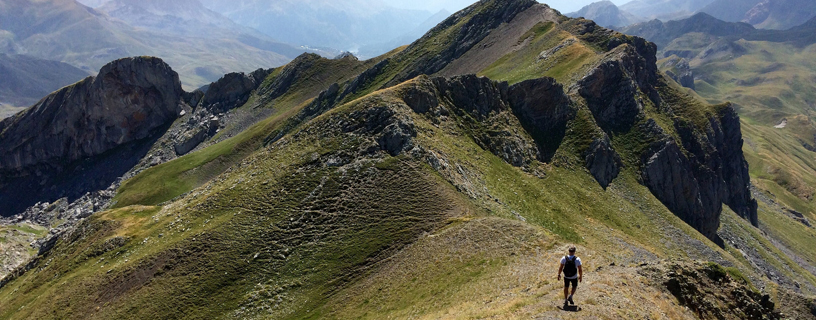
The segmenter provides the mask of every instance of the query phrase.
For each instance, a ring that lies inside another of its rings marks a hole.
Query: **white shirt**
[[[581,259],[578,257],[573,255],[569,258],[575,257],[575,262],[576,268],[582,266]],[[567,257],[562,257],[560,263],[561,261],[561,265],[565,265],[567,261],[566,258]],[[577,279],[578,277],[578,273],[576,273],[576,275],[572,277],[563,277],[566,279]]]

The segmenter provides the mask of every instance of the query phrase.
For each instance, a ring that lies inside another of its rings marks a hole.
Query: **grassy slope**
[[[265,138],[284,124],[286,120],[296,114],[314,97],[322,90],[333,83],[343,81],[377,62],[377,58],[364,62],[354,62],[350,59],[334,60],[319,58],[285,94],[260,106],[274,109],[273,114],[234,137],[204,149],[150,169],[125,182],[116,195],[114,207],[123,207],[136,204],[147,205],[157,205],[197,188],[262,147]],[[255,107],[256,100],[260,100],[256,91],[243,108]],[[264,83],[271,83],[284,67],[281,67],[270,75]]]
[[[605,318],[628,318],[646,314],[680,319],[694,317],[663,292],[645,284],[645,280],[629,267],[606,267],[613,262],[624,265],[657,258],[717,258],[755,277],[750,266],[731,246],[723,251],[674,216],[639,183],[635,166],[630,165],[605,192],[583,168],[579,151],[595,129],[591,117],[582,108],[557,156],[558,165],[533,164],[535,174],[508,164],[479,146],[455,118],[441,123],[414,113],[399,101],[396,88],[382,91],[334,109],[267,148],[254,149],[246,160],[238,156],[227,171],[182,198],[160,207],[128,206],[90,218],[74,243],[61,242],[48,259],[53,262],[26,274],[0,290],[0,318],[124,317],[137,318],[381,318],[388,315],[408,317],[529,317],[557,311],[548,301],[557,301],[559,294],[549,266],[569,242],[578,244],[587,262],[588,280],[587,315]],[[388,104],[413,120],[419,131],[416,143],[445,157],[465,181],[454,181],[411,156],[369,158],[341,167],[325,166],[326,160],[360,152],[361,136],[325,130],[353,112]],[[177,173],[170,180],[184,181],[202,163],[182,158],[143,175],[143,185],[125,184],[118,197],[121,207],[126,194],[136,195],[130,203],[153,204],[176,197],[152,198],[137,193],[154,188],[167,169]],[[643,146],[636,132],[612,139],[617,150],[635,151]],[[470,199],[451,185],[468,184],[481,195]],[[196,186],[179,184],[168,189],[180,195]],[[399,69],[385,72],[375,83],[386,83]],[[191,155],[208,159],[209,148]],[[524,78],[524,72],[503,75],[507,78]],[[578,65],[558,74],[576,73]],[[230,154],[230,143],[220,148]],[[511,221],[522,216],[528,223]],[[534,65],[529,59],[518,65]]]
[[[594,288],[590,297],[594,315],[676,314],[679,319],[689,316],[660,291],[647,285],[632,269],[598,270],[610,262],[643,261],[648,254],[685,259],[687,253],[672,246],[672,234],[654,231],[670,228],[681,230],[706,247],[716,247],[672,215],[636,181],[634,172],[627,172],[605,193],[583,169],[541,165],[546,177],[540,178],[510,165],[481,148],[452,121],[436,125],[428,118],[414,114],[387,89],[321,116],[300,131],[259,152],[195,192],[163,208],[134,206],[106,212],[87,221],[75,243],[61,243],[48,259],[53,263],[28,274],[0,290],[2,318],[117,318],[217,318],[221,317],[322,318],[378,318],[384,315],[443,315],[450,312],[482,316],[555,312],[554,306],[541,301],[557,299],[557,284],[541,266],[556,259],[565,243],[579,243],[587,259],[586,271],[597,270],[588,285]],[[321,160],[360,149],[361,139],[353,134],[340,134],[325,130],[354,111],[395,103],[421,130],[416,142],[469,172],[476,189],[483,189],[492,197],[467,199],[422,161],[404,156],[365,160],[343,167],[324,167]],[[518,299],[499,298],[495,304],[473,309],[473,302],[513,293],[520,294]],[[426,231],[438,234],[399,251]],[[516,214],[527,219],[527,224],[506,220]],[[121,246],[110,245],[117,236],[127,240]],[[659,299],[657,304],[643,306],[642,299]],[[636,285],[631,291],[618,288],[624,282]],[[631,306],[627,311],[614,309],[613,304]],[[400,275],[406,264],[413,266],[407,274]],[[442,247],[437,251],[421,250],[425,247]],[[364,308],[373,301],[378,308]],[[609,302],[611,292],[618,296]]]

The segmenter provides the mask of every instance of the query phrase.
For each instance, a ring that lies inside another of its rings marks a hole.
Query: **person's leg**
[[[565,278],[564,281],[564,299],[566,300],[568,299],[569,291],[569,286],[570,282],[569,280]]]
[[[577,279],[573,281],[573,282],[572,290],[570,296],[573,296],[575,293],[577,289],[578,283]]]

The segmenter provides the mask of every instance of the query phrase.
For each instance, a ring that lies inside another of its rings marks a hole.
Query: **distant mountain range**
[[[601,25],[623,27],[639,22],[654,19],[665,21],[684,19],[690,17],[696,13],[706,13],[718,19],[728,22],[744,22],[762,29],[775,29],[784,30],[804,23],[816,15],[816,1],[805,0],[640,0],[633,0],[619,7],[608,1],[602,1],[593,3],[576,12],[567,15],[573,17],[581,16],[595,21]]]
[[[34,58],[29,56],[0,54],[0,91],[0,103],[13,106],[27,106],[32,105],[48,94],[64,86],[77,82],[90,75],[89,73],[65,63]]]
[[[566,14],[567,16],[575,18],[580,17],[584,17],[594,21],[598,24],[605,27],[622,27],[646,20],[628,12],[620,10],[615,4],[610,1],[599,1],[586,6],[576,12]]]
[[[106,7],[111,14],[89,8],[73,0],[1,0],[0,8],[0,53],[13,54],[23,54],[40,59],[64,62],[91,73],[110,61],[121,57],[147,55],[160,56],[177,68],[186,87],[195,88],[213,81],[229,71],[249,71],[262,67],[272,67],[286,63],[303,51],[275,41],[259,33],[253,33],[239,28],[214,12],[207,13],[202,6],[183,6],[188,11],[178,11],[174,17],[165,13],[177,10],[177,2],[163,1],[148,2],[123,0],[114,2]],[[180,30],[171,33],[166,30]]]
[[[787,29],[804,23],[816,16],[816,1],[808,0],[716,0],[699,10],[722,20],[732,22],[746,22],[758,28],[769,29]]]
[[[385,5],[383,1],[369,0],[347,0],[343,1],[323,0],[281,0],[277,1],[251,0],[236,1],[230,0],[201,0],[203,5],[212,10],[223,14],[239,24],[256,29],[276,39],[289,43],[314,47],[329,47],[345,51],[357,52],[362,48],[368,48],[370,52],[363,54],[369,56],[381,54],[393,48],[382,46],[408,34],[417,34],[413,31],[435,15],[427,11],[400,9]],[[441,17],[437,17],[431,27],[442,21]],[[399,45],[407,44],[417,38],[405,41]],[[429,28],[421,31],[418,35],[426,32]],[[440,16],[448,16],[445,11]],[[371,47],[379,45],[376,49]]]

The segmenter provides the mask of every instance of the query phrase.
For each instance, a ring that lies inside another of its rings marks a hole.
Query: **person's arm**
[[[558,276],[558,280],[561,280],[561,272],[563,271],[564,265],[565,264],[561,264],[559,265]]]
[[[582,266],[577,266],[578,271],[579,275],[579,282],[582,282]]]

